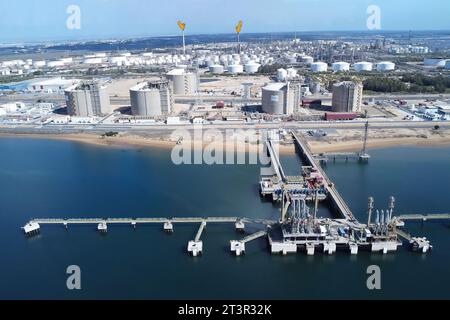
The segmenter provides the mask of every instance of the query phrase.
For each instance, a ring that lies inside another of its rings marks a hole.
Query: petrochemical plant
[[[171,126],[211,125],[220,129],[253,127],[271,132],[266,140],[259,140],[270,158],[270,173],[261,176],[260,187],[261,195],[281,204],[280,217],[276,221],[231,217],[170,218],[33,219],[22,228],[27,235],[38,233],[42,225],[57,224],[67,227],[73,224],[96,224],[98,232],[107,233],[110,225],[128,224],[134,227],[143,224],[162,224],[164,232],[173,232],[175,223],[198,223],[199,228],[195,238],[188,242],[187,249],[194,257],[203,253],[202,233],[208,224],[231,223],[241,232],[248,223],[264,227],[242,239],[230,241],[230,250],[238,256],[244,254],[246,243],[265,236],[272,253],[288,254],[303,251],[310,256],[319,251],[332,255],[340,248],[355,256],[361,250],[386,254],[397,250],[405,238],[414,249],[424,253],[433,248],[426,238],[413,237],[403,231],[404,221],[415,220],[449,219],[449,215],[394,215],[395,199],[390,198],[387,210],[375,211],[373,198],[369,198],[367,223],[359,222],[322,167],[328,161],[344,158],[367,162],[371,159],[368,150],[369,126],[374,122],[381,127],[403,128],[405,122],[422,127],[430,121],[441,124],[450,119],[449,98],[442,94],[438,100],[415,96],[395,99],[387,94],[364,96],[365,84],[375,91],[386,82],[400,82],[409,75],[419,73],[436,77],[449,72],[450,59],[429,56],[435,49],[428,48],[424,40],[420,44],[404,43],[404,39],[366,38],[303,41],[299,38],[264,41],[242,41],[243,21],[236,25],[236,40],[186,44],[186,23],[177,21],[183,39],[174,38],[175,46],[122,52],[118,50],[81,55],[66,53],[51,59],[20,59],[1,61],[0,77],[30,77],[23,81],[1,86],[0,122],[5,130],[32,132],[88,133],[117,135],[132,132],[153,135],[161,140]],[[339,129],[353,125],[356,130],[365,129],[361,152],[314,154],[306,138],[307,133],[319,140]],[[301,176],[287,176],[275,148],[280,140],[286,145],[292,145],[300,156]],[[319,202],[326,202],[335,214],[332,218],[319,217]],[[402,87],[409,89],[414,88],[411,80]]]
[[[8,60],[0,62],[0,77],[32,77],[26,81],[0,86],[0,92],[6,92],[0,98],[0,122],[4,124],[28,124],[65,125],[69,123],[86,124],[122,124],[127,121],[132,124],[162,124],[177,118],[179,124],[198,122],[215,124],[229,120],[245,123],[299,120],[311,120],[340,121],[361,118],[396,115],[399,119],[428,120],[447,120],[448,101],[441,99],[425,109],[416,107],[417,103],[402,103],[398,111],[389,113],[385,111],[391,102],[389,96],[378,100],[374,98],[365,99],[363,82],[374,77],[397,78],[406,73],[418,72],[429,73],[448,72],[450,65],[450,59],[429,57],[436,49],[416,44],[403,44],[402,40],[385,38],[345,40],[311,40],[291,39],[243,42],[241,36],[244,25],[241,20],[236,27],[237,44],[232,42],[216,42],[201,44],[186,44],[186,23],[177,21],[182,34],[182,48],[156,48],[151,50],[96,52],[80,56],[73,53],[50,59],[36,58]],[[423,57],[423,63],[411,62],[398,64],[385,58],[395,59],[399,56],[418,55]],[[52,105],[49,112],[42,108],[41,101],[35,102],[34,95]],[[67,107],[66,114],[54,111]],[[25,104],[23,108],[11,108],[21,103]]]

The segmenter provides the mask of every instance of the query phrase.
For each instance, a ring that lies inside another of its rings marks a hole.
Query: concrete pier
[[[36,234],[40,232],[40,226],[38,223],[34,222],[31,222],[27,224],[21,229],[23,229],[25,234],[27,235],[31,235]]]
[[[245,230],[245,224],[242,220],[238,220],[237,222],[236,220],[235,227],[236,231],[240,232],[244,232]]]
[[[203,242],[201,241],[189,241],[188,246],[188,252],[192,254],[193,257],[196,257],[203,254]]]
[[[238,241],[236,240],[230,241],[230,246],[231,252],[233,252],[238,256],[239,256],[245,253],[245,245],[250,242],[265,236],[267,236],[267,231],[259,231],[244,238]]]
[[[174,229],[173,228],[173,224],[169,221],[167,222],[165,222],[163,228],[163,230],[167,233],[173,233]]]
[[[230,248],[231,252],[234,252],[236,256],[240,256],[245,253],[245,243],[241,242],[243,241],[237,241],[234,240],[230,241]]]
[[[97,229],[100,233],[107,233],[108,227],[107,228],[107,224],[106,222],[102,222],[98,224]]]
[[[204,229],[206,226],[206,221],[202,221],[202,222],[198,230],[195,238],[193,241],[189,241],[188,246],[188,252],[192,254],[192,256],[196,257],[203,254],[203,243],[200,239]]]

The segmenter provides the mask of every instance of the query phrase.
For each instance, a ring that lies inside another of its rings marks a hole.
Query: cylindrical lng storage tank
[[[287,70],[283,69],[278,69],[277,72],[277,80],[280,81],[285,81],[288,75],[288,74]]]
[[[311,63],[311,70],[314,72],[326,72],[328,70],[328,66],[327,63],[321,62]]]
[[[191,72],[184,69],[175,69],[167,73],[167,77],[173,84],[173,93],[177,95],[186,95],[195,94],[198,89],[198,76],[196,72]]]
[[[445,66],[446,69],[450,69],[450,60],[447,60]]]
[[[253,61],[251,61],[245,65],[245,71],[248,73],[254,73],[258,72],[258,71],[261,66],[261,65]]]
[[[33,67],[36,68],[40,68],[45,67],[47,63],[45,62],[47,61],[43,61],[43,60],[41,61],[34,61],[33,63]]]
[[[209,71],[214,74],[220,74],[224,73],[224,66],[220,65],[214,65],[209,68]]]
[[[369,72],[373,70],[373,65],[372,63],[363,61],[364,62],[359,62],[354,64],[354,68],[356,72]]]
[[[445,67],[447,61],[446,59],[436,58],[426,58],[428,59],[424,59],[424,65],[426,66],[441,67]]]
[[[381,62],[377,64],[377,71],[382,72],[389,71],[391,71],[395,70],[395,64],[391,62],[385,61],[386,62]]]
[[[170,113],[172,109],[172,100],[169,80],[159,80],[157,81],[145,82],[137,85],[131,88],[130,89],[131,107],[132,115],[139,116],[159,116],[165,114]]]
[[[350,64],[346,62],[335,62],[337,63],[333,63],[332,67],[333,71],[338,72],[342,72],[349,71],[350,69]]]
[[[285,104],[285,92],[284,87],[287,85],[283,83],[272,83],[262,88],[262,106],[263,112],[270,114],[284,114],[285,112],[284,108]]]
[[[314,58],[310,56],[302,56],[300,59],[301,63],[306,64],[312,64],[314,62]]]
[[[242,65],[234,64],[228,66],[228,72],[232,74],[244,73],[243,72],[244,70]]]
[[[297,70],[293,68],[290,68],[286,70],[287,72],[287,77],[290,78],[294,78],[298,76],[298,74]]]

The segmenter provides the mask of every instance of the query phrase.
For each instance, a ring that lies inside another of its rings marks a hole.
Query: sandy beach
[[[375,148],[385,148],[403,146],[430,146],[428,147],[450,145],[450,130],[414,129],[386,129],[382,130],[370,130],[367,146],[369,150]],[[356,130],[337,130],[336,135],[319,139],[310,139],[309,144],[314,153],[341,152],[352,152],[361,150],[363,145],[363,132]]]
[[[29,138],[36,139],[65,140],[112,148],[143,148],[147,147],[156,148],[172,149],[178,144],[168,138],[156,138],[139,135],[125,134],[114,137],[104,137],[95,134],[81,133],[75,134],[0,134],[0,137]],[[450,130],[444,130],[437,132],[427,129],[403,131],[386,130],[372,131],[368,140],[368,148],[384,148],[400,146],[441,146],[450,145]],[[313,153],[342,152],[350,152],[362,150],[362,132],[355,130],[341,130],[336,135],[320,139],[309,138],[309,144]],[[238,143],[235,147],[236,152],[259,152],[258,145],[249,143],[241,144]],[[295,154],[295,149],[293,145],[283,145],[281,144],[279,148],[281,154]],[[191,148],[204,147],[212,143],[204,141],[202,142],[195,141]],[[227,148],[233,146],[230,144],[224,144]]]
[[[134,147],[141,148],[145,147],[160,148],[171,150],[176,147],[177,143],[168,139],[157,139],[134,135],[126,135],[114,137],[103,137],[99,135],[91,134],[82,133],[78,134],[0,134],[0,137],[29,138],[34,139],[39,139],[62,140],[71,141],[105,147],[120,148],[125,148]],[[259,147],[255,144],[246,143],[244,144],[236,144],[235,147],[236,152],[259,152]],[[295,148],[291,145],[280,145],[279,148],[281,154],[295,154]],[[210,142],[193,142],[192,148],[204,147],[211,144]],[[225,144],[226,148],[231,147],[231,144]]]

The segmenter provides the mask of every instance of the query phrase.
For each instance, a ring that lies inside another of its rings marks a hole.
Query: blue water
[[[0,258],[0,298],[76,298],[223,299],[394,298],[449,298],[450,236],[449,223],[411,224],[408,230],[415,234],[428,236],[436,248],[430,255],[420,255],[401,248],[399,253],[385,256],[360,253],[357,257],[340,252],[333,256],[317,255],[311,258],[301,254],[285,257],[269,255],[266,240],[261,239],[248,245],[246,255],[237,259],[229,253],[229,240],[240,238],[230,226],[208,226],[203,237],[205,249],[204,256],[194,259],[186,254],[186,243],[195,236],[197,226],[176,226],[172,236],[163,233],[160,226],[140,226],[135,230],[128,226],[110,226],[108,234],[103,237],[95,231],[95,226],[62,228],[58,226],[45,226],[38,237],[27,239],[20,229],[29,219],[36,217],[104,217],[241,216],[276,219],[279,208],[260,199],[258,191],[259,166],[176,166],[171,164],[169,151],[163,149],[103,148],[71,142],[30,139],[2,138],[0,142]],[[378,206],[385,206],[390,195],[396,196],[398,213],[449,212],[450,148],[412,148],[373,150],[370,164],[344,163],[329,164],[327,170],[357,216],[364,220],[367,197],[373,195]],[[374,292],[366,289],[366,268],[373,264],[380,265],[382,272],[382,291]],[[82,271],[82,291],[66,290],[66,267],[78,264]],[[297,160],[295,156],[283,158],[295,170]],[[327,208],[321,208],[321,215],[327,215]]]
[[[4,90],[7,91],[25,91],[30,83],[32,82],[28,80],[29,81],[25,81],[14,83],[12,83],[4,85],[0,85],[0,91]]]

